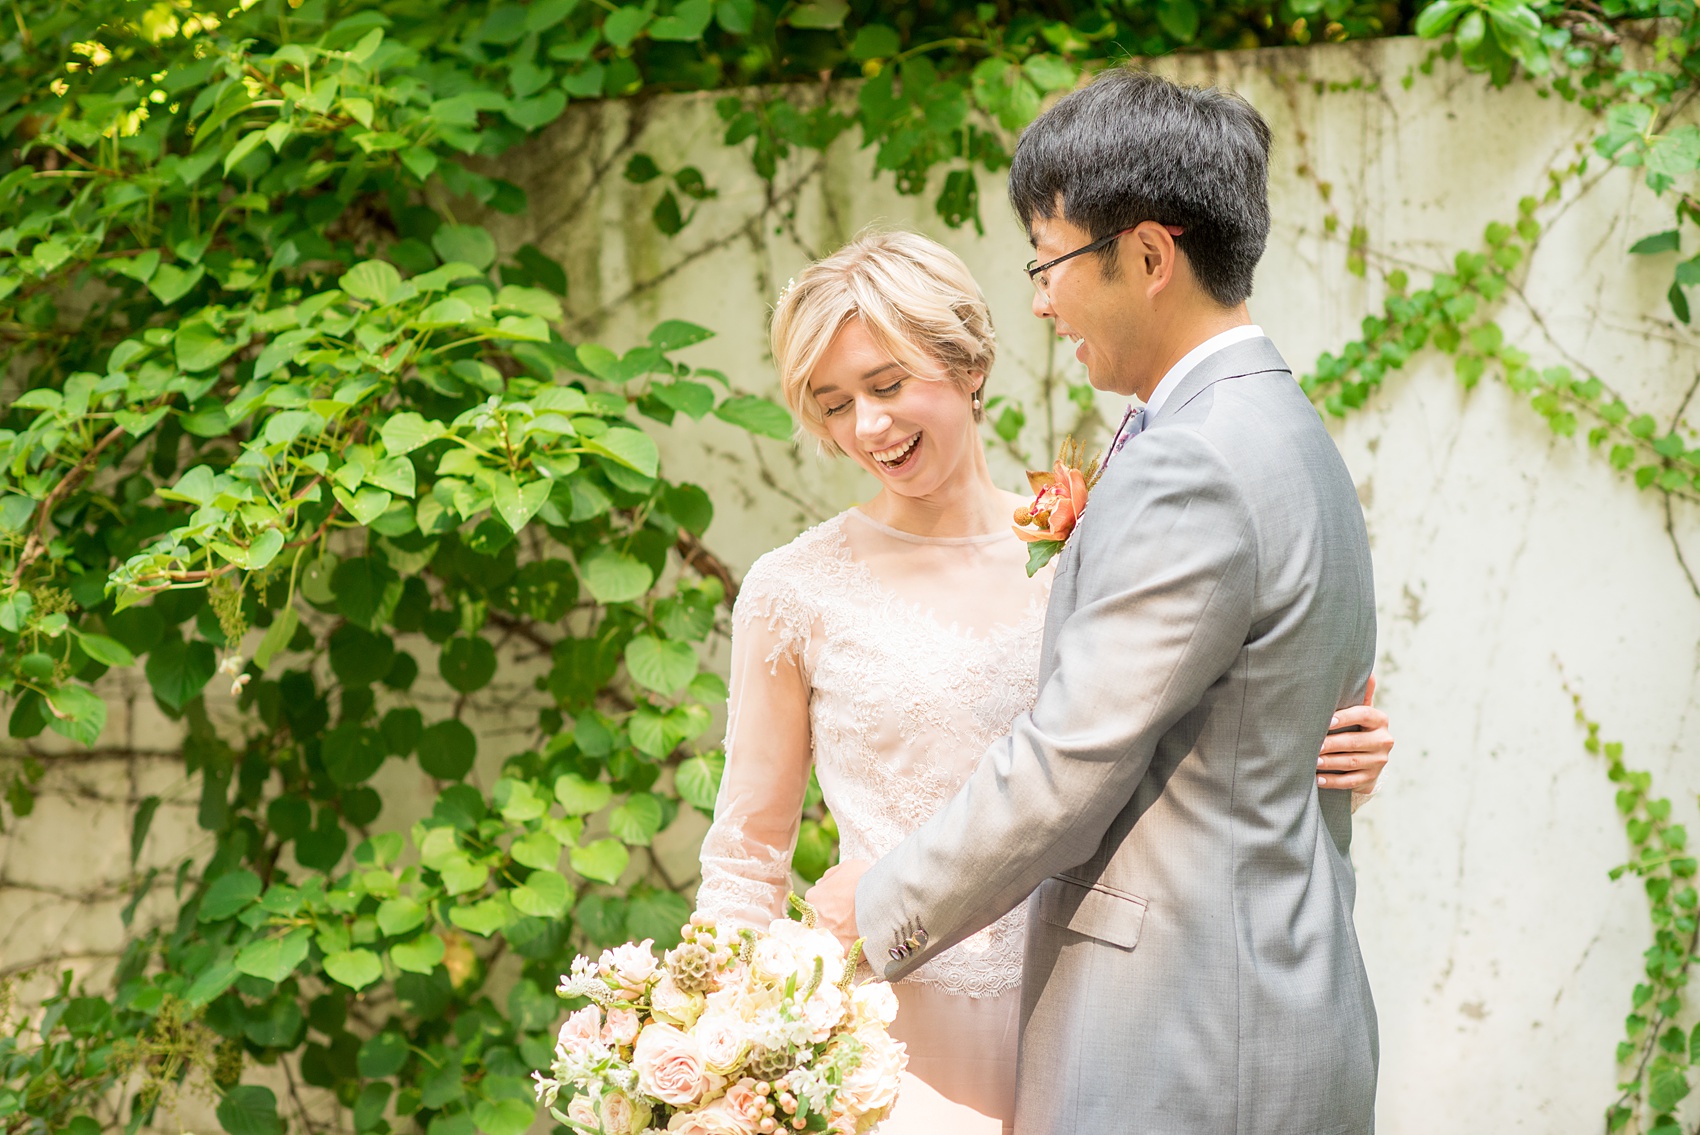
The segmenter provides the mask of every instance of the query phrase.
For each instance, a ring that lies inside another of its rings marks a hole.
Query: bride
[[[987,305],[963,262],[923,236],[902,232],[866,235],[805,271],[779,299],[770,336],[786,399],[801,425],[829,453],[847,456],[880,480],[873,500],[839,514],[757,560],[745,578],[735,607],[725,769],[712,826],[703,843],[698,909],[734,925],[761,926],[783,915],[800,815],[812,767],[839,829],[843,857],[876,861],[934,813],[960,786],[990,743],[1033,706],[1050,570],[1027,577],[1026,546],[1011,531],[1012,512],[1027,500],[999,489],[991,479],[976,426],[996,346]],[[901,985],[893,1036],[908,1046],[910,1075],[886,1133],[1012,1128],[1025,907],[1021,907],[922,967]],[[1340,711],[1333,725],[1364,730],[1329,736],[1318,759],[1318,787],[1353,791],[1356,805],[1370,793],[1393,744],[1385,714],[1367,705]]]

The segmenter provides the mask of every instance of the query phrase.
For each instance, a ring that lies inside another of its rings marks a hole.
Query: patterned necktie
[[[1110,458],[1120,452],[1131,439],[1141,433],[1145,427],[1148,413],[1144,407],[1136,409],[1130,406],[1127,411],[1110,448]],[[1106,466],[1109,458],[1106,458]]]

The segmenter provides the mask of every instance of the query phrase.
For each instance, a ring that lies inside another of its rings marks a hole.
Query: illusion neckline
[[[847,510],[847,514],[882,533],[896,539],[920,545],[963,546],[987,544],[1014,537],[1012,532],[996,532],[965,536],[948,537],[942,536],[926,536],[904,531],[878,521],[864,513],[858,505]]]

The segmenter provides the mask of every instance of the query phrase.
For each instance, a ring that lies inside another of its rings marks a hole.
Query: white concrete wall
[[[1594,1132],[1617,1079],[1612,1056],[1650,931],[1637,883],[1606,878],[1627,850],[1601,764],[1583,753],[1565,683],[1693,822],[1700,720],[1696,712],[1700,598],[1677,557],[1700,566],[1700,533],[1693,508],[1639,492],[1576,441],[1552,439],[1542,421],[1496,380],[1466,393],[1432,352],[1398,375],[1335,434],[1360,487],[1375,551],[1381,626],[1379,676],[1400,742],[1381,797],[1359,816],[1360,929],[1382,1019],[1381,1132]],[[826,155],[798,154],[783,166],[776,197],[722,144],[712,96],[681,96],[583,109],[501,170],[530,191],[529,215],[491,220],[509,246],[533,239],[568,267],[570,336],[628,348],[659,318],[689,318],[721,333],[683,357],[724,371],[745,390],[774,392],[764,345],[766,309],[788,276],[868,223],[918,228],[958,249],[983,283],[994,309],[1002,351],[991,392],[1018,394],[1034,412],[1022,447],[1041,455],[1067,430],[1098,438],[1121,409],[1107,398],[1080,421],[1063,388],[1083,376],[1028,312],[1027,248],[992,176],[982,180],[986,235],[944,228],[927,197],[900,197],[849,137]],[[1165,73],[1236,87],[1269,116],[1277,138],[1271,186],[1276,225],[1251,309],[1298,369],[1347,340],[1380,299],[1379,270],[1405,265],[1419,285],[1494,219],[1513,220],[1518,197],[1545,190],[1547,168],[1572,162],[1594,127],[1589,115],[1518,84],[1503,92],[1445,62],[1422,75],[1428,45],[1397,39],[1366,45],[1192,56],[1163,62]],[[1664,308],[1669,263],[1625,255],[1634,239],[1670,226],[1633,177],[1596,168],[1540,216],[1552,226],[1498,319],[1538,363],[1579,362],[1664,424],[1680,413],[1700,367],[1692,336]],[[668,470],[710,487],[720,512],[706,542],[736,567],[873,491],[857,470],[708,422],[662,436]],[[129,848],[121,810],[46,804],[0,851],[5,877],[41,890],[0,894],[0,912],[15,913],[6,962],[46,946],[89,948],[116,937],[116,902],[79,918],[55,913],[53,889],[83,890],[99,872],[122,875]],[[678,238],[662,237],[646,220],[659,186],[630,186],[617,173],[636,150],[671,168],[693,162],[719,191]],[[168,744],[144,705],[135,727],[119,714],[107,741],[120,749]],[[1369,279],[1347,273],[1345,234],[1357,223],[1368,230]],[[994,445],[995,473],[1014,486],[1022,463]],[[121,762],[101,780],[110,796],[126,793]],[[76,791],[76,773],[55,768],[49,786]],[[678,828],[672,854],[687,858],[694,829]],[[90,850],[72,861],[55,854],[71,838]]]

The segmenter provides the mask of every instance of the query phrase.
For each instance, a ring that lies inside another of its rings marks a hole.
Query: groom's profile
[[[1064,98],[1023,133],[1010,170],[1010,198],[1034,245],[1035,312],[1073,340],[1095,388],[1140,398],[1119,429],[1106,470],[1057,564],[1045,631],[1038,701],[987,753],[961,792],[878,864],[845,864],[812,892],[829,926],[866,937],[875,972],[894,980],[1028,900],[1016,1130],[1023,1135],[1126,1132],[1157,1135],[1353,1135],[1372,1130],[1377,1056],[1376,1018],[1352,920],[1349,794],[1318,788],[1315,756],[1335,710],[1361,701],[1375,651],[1375,614],[1368,543],[1354,486],[1337,450],[1273,344],[1251,323],[1245,305],[1268,232],[1268,126],[1247,102],[1219,90],[1185,88],[1145,73],[1118,69]]]

